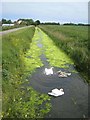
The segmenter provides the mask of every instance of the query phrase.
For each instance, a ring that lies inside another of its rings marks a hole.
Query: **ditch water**
[[[47,68],[51,67],[47,61],[47,60],[44,54],[44,50],[42,50],[42,55],[40,57],[44,65],[44,66],[35,70],[37,71],[33,73],[29,78],[30,81],[29,85],[33,87],[37,92],[48,94],[52,89],[57,88],[59,89],[62,88],[64,89],[65,94],[59,97],[52,97],[51,95],[51,102],[52,106],[51,110],[45,118],[87,118],[88,116],[88,85],[85,83],[84,82],[83,78],[78,74],[80,73],[71,73],[73,74],[69,77],[65,78],[59,78],[57,74],[57,71],[60,70],[60,68],[54,67],[54,74],[50,76],[46,76],[44,73],[45,68],[47,67]],[[40,38],[38,41],[37,45],[42,49],[43,47],[42,42],[41,44],[42,36],[39,32]],[[65,69],[61,69],[62,70],[66,71],[65,70]],[[73,69],[75,68],[73,67],[72,67]]]

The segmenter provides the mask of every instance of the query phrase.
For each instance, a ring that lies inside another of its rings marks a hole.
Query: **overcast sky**
[[[2,5],[2,18],[4,18],[14,20],[21,18],[31,18],[35,20],[39,19],[42,22],[48,22],[50,21],[55,22],[53,21],[62,23],[66,22],[83,23],[88,23],[88,3],[86,2],[3,2]]]

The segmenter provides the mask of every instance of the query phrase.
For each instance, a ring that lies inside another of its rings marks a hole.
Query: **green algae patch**
[[[50,38],[51,37],[48,37],[45,33],[41,31],[43,38],[42,42],[44,47],[46,58],[47,56],[47,61],[49,62],[51,66],[63,68],[68,68],[68,65],[74,64],[74,61],[73,63],[72,59],[69,58],[67,54],[65,54],[65,52],[58,48]]]
[[[34,36],[32,39],[32,43],[30,45],[30,49],[26,52],[24,56],[21,56],[24,61],[25,69],[26,71],[32,73],[34,71],[35,71],[36,68],[39,68],[43,66],[43,64],[41,60],[40,59],[40,55],[42,54],[41,50],[37,45],[39,39],[40,39],[38,34],[38,30],[36,29]]]

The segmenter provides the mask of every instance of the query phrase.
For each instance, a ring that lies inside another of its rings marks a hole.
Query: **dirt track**
[[[32,27],[32,25],[30,26],[28,26],[17,28],[12,29],[0,32],[0,35],[4,35],[9,33],[14,32],[21,29],[29,27]]]

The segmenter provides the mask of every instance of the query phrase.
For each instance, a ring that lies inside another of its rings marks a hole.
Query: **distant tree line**
[[[40,24],[44,25],[60,25],[60,23],[52,22],[47,22],[43,23]]]
[[[40,24],[43,25],[60,25],[60,23],[52,22],[50,22],[40,23],[40,20],[33,21],[35,20],[32,19],[20,19],[22,18],[18,19],[18,20],[13,22],[10,20],[3,19],[0,21],[0,25],[3,24],[10,24],[14,23],[16,26],[20,20],[21,21],[20,24],[21,25],[28,25],[26,26],[31,25],[35,25],[36,26]],[[81,26],[90,26],[90,24],[86,24],[80,23],[77,24],[73,23],[65,23],[62,25],[68,25]]]
[[[1,22],[3,24],[11,24],[14,23],[10,20],[2,19]]]
[[[40,21],[38,20],[34,21],[33,19],[18,19],[18,21],[23,21],[19,24],[23,24],[28,26],[29,25],[39,25],[40,23]]]
[[[35,26],[40,24],[43,25],[60,25],[60,23],[52,22],[50,22],[40,23],[40,20],[33,21],[35,20],[31,19],[20,19],[22,18],[18,19],[18,20],[13,22],[10,20],[2,19],[1,22],[3,24],[10,24],[15,23],[13,24],[18,24],[19,20],[20,22],[21,20],[20,25],[28,25],[26,26],[31,25],[35,25]]]
[[[90,24],[86,24],[80,23],[77,24],[73,23],[65,23],[62,25],[69,25],[80,26],[90,26]]]
[[[20,23],[20,25],[28,25],[26,26],[31,25],[35,25],[35,26],[40,24],[40,21],[38,20],[34,21],[33,19],[18,19],[18,20],[13,22],[10,20],[2,19],[1,22],[1,24],[10,24],[14,23],[16,25],[20,22],[18,21],[22,21]]]

